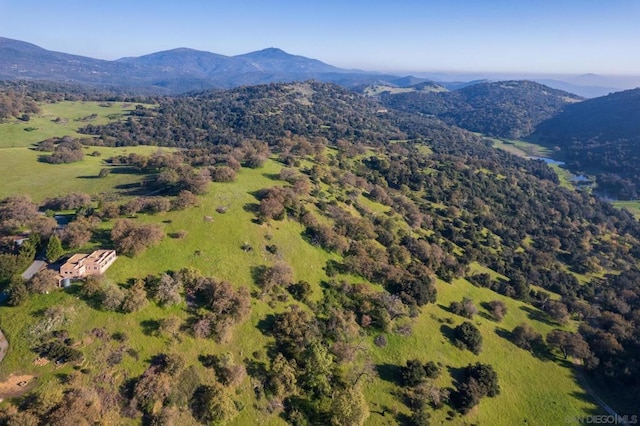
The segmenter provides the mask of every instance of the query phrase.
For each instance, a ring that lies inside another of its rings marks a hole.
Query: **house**
[[[72,279],[77,278],[83,278],[89,275],[96,275],[103,274],[113,263],[117,258],[115,250],[97,250],[89,254],[84,254],[80,253],[74,255],[65,262],[60,268],[60,274],[63,279],[66,278]]]

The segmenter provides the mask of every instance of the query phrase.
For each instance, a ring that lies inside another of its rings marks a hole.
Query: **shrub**
[[[418,384],[423,381],[426,377],[425,369],[420,361],[416,359],[406,361],[406,366],[401,369],[401,373],[403,382],[408,386],[414,386]]]
[[[58,286],[58,282],[57,273],[54,271],[49,269],[45,269],[36,273],[29,281],[27,285],[27,289],[32,293],[46,293],[51,290],[54,289]]]
[[[471,319],[478,311],[477,307],[473,303],[471,299],[465,297],[461,302],[451,302],[450,309],[454,314],[462,316],[466,318]]]
[[[164,236],[164,233],[158,224],[136,224],[133,220],[121,219],[116,222],[111,233],[111,237],[117,250],[122,253],[130,256],[134,256],[141,253],[149,247],[158,244]]]
[[[500,393],[497,374],[491,365],[485,364],[477,363],[474,365],[469,364],[464,371],[464,377],[461,381],[454,396],[454,402],[458,410],[462,413],[466,413],[472,408],[479,403],[480,399],[486,396],[493,397]]]
[[[454,328],[454,337],[456,344],[468,349],[476,355],[480,353],[482,346],[482,335],[476,326],[469,322],[465,322]]]
[[[511,339],[514,344],[519,347],[530,351],[535,350],[545,345],[544,344],[541,334],[537,332],[528,324],[523,323],[520,325],[515,327],[511,333]]]
[[[488,303],[489,310],[493,318],[497,321],[502,321],[502,320],[507,312],[507,308],[504,302],[498,300],[494,300]]]
[[[386,347],[387,343],[387,339],[385,335],[381,334],[377,336],[376,336],[374,340],[374,344],[379,347]]]

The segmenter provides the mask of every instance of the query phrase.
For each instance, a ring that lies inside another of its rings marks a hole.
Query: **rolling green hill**
[[[10,298],[0,308],[0,325],[11,347],[0,367],[0,380],[23,374],[28,385],[1,395],[0,421],[79,424],[99,418],[110,424],[423,424],[449,421],[458,424],[552,424],[603,412],[580,382],[585,375],[599,396],[622,414],[637,408],[637,346],[640,225],[633,217],[592,196],[562,189],[554,172],[544,164],[515,157],[472,134],[418,114],[379,111],[380,106],[335,86],[312,82],[250,87],[160,100],[154,108],[137,108],[125,117],[106,117],[110,122],[78,123],[79,135],[90,135],[100,154],[67,164],[41,164],[26,140],[7,150],[37,186],[11,179],[12,169],[1,169],[0,229],[7,235],[36,227],[38,206],[16,196],[22,194],[36,200],[79,191],[94,195],[92,203],[61,211],[73,219],[61,236],[67,254],[101,248],[118,248],[119,258],[103,278],[77,282],[67,289],[52,288],[41,278],[24,283],[13,276],[0,276]],[[25,260],[34,241],[16,252],[3,245],[2,262]],[[84,104],[60,103],[56,115],[71,119]],[[89,238],[74,246],[71,230],[89,229]],[[153,231],[165,237],[133,251]],[[105,178],[82,179],[104,168],[112,170]],[[616,383],[623,391],[613,394],[607,386]],[[126,184],[141,187],[143,191],[129,192]],[[111,191],[117,196],[102,198],[96,195]],[[134,230],[123,239],[122,227]],[[55,178],[66,183],[48,187]]]
[[[403,93],[383,93],[380,97],[380,101],[387,106],[402,111],[435,116],[449,124],[490,136],[517,139],[532,133],[538,124],[558,113],[565,106],[583,100],[578,96],[529,81],[500,81],[502,82],[481,83],[468,86],[452,91],[433,91],[427,92],[420,90]]]
[[[557,149],[556,155],[563,159],[572,170],[597,175],[598,191],[606,196],[623,200],[633,200],[639,198],[640,171],[638,167],[640,147],[640,115],[640,88],[616,93],[568,106],[562,113],[540,124],[532,136],[538,142]]]

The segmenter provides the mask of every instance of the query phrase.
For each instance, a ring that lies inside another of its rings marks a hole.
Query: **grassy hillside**
[[[122,119],[126,113],[134,108],[133,104],[90,102],[79,102],[44,103],[40,105],[41,113],[32,116],[28,122],[13,119],[0,123],[0,154],[3,166],[0,172],[0,198],[15,194],[25,194],[30,196],[36,201],[77,191],[97,195],[101,193],[115,193],[119,187],[140,182],[143,176],[120,173],[113,173],[105,178],[97,179],[100,169],[105,168],[104,159],[117,155],[135,153],[148,155],[158,149],[150,146],[118,148],[98,147],[84,147],[84,160],[73,164],[47,164],[38,160],[45,153],[32,150],[33,145],[48,138],[65,136],[85,137],[76,131],[87,124],[105,124],[111,121]]]
[[[37,160],[43,154],[26,148],[0,148],[0,153],[4,167],[0,173],[2,179],[0,183],[0,197],[4,197],[14,194],[26,194],[36,201],[40,201],[44,198],[63,195],[71,192],[78,191],[95,195],[102,194],[114,194],[122,187],[141,182],[144,176],[140,175],[114,172],[103,178],[97,178],[101,168],[117,169],[104,164],[104,159],[112,156],[133,153],[148,155],[159,150],[155,147],[142,146],[140,147],[112,148],[104,147],[88,147],[84,149],[86,155],[82,161],[72,164],[47,164]],[[99,151],[99,156],[87,155]]]
[[[389,409],[410,414],[397,395],[401,389],[392,373],[408,359],[432,360],[447,367],[437,384],[448,388],[457,369],[478,361],[492,364],[500,376],[502,392],[498,397],[487,400],[463,419],[457,418],[458,423],[513,424],[526,418],[533,424],[561,423],[566,416],[597,412],[597,408],[584,393],[576,381],[570,366],[539,359],[512,344],[504,336],[505,332],[525,321],[544,334],[554,327],[536,318],[544,317],[535,308],[471,285],[463,279],[450,284],[440,281],[438,285],[438,303],[423,308],[419,316],[408,322],[414,330],[410,336],[388,333],[388,346],[379,349],[373,343],[374,333],[365,338],[380,377],[369,383],[365,392],[373,414],[366,424],[381,425],[393,420]],[[162,225],[168,234],[187,229],[188,235],[182,239],[166,237],[161,244],[134,258],[120,257],[106,275],[109,280],[123,285],[130,279],[191,266],[205,274],[229,281],[235,286],[247,286],[256,291],[250,271],[257,266],[283,260],[292,266],[296,278],[312,283],[314,300],[321,296],[320,282],[328,278],[322,269],[328,260],[335,257],[308,243],[300,236],[303,230],[298,223],[290,220],[256,225],[246,207],[257,200],[250,194],[263,187],[282,183],[271,178],[282,166],[270,160],[262,169],[243,169],[234,183],[212,184],[208,194],[200,198],[198,206],[187,211],[140,216],[137,220]],[[181,353],[197,371],[201,380],[211,379],[212,374],[197,361],[198,355],[232,353],[237,361],[262,351],[271,340],[260,331],[260,324],[270,314],[283,310],[289,303],[278,303],[272,308],[263,301],[253,299],[251,317],[235,331],[233,339],[225,345],[182,335],[179,341],[154,336],[154,325],[163,318],[173,315],[186,319],[184,305],[171,308],[161,308],[153,304],[134,314],[110,313],[94,309],[86,300],[76,298],[80,284],[65,292],[59,291],[36,297],[21,309],[0,307],[0,328],[6,331],[12,349],[0,367],[0,376],[18,372],[38,376],[37,389],[60,393],[57,377],[74,373],[70,366],[35,366],[32,362],[36,357],[29,349],[28,343],[39,311],[52,306],[61,306],[68,314],[66,328],[86,357],[82,367],[90,371],[81,376],[81,383],[91,383],[101,373],[115,378],[115,385],[126,378],[142,374],[146,360],[160,352]],[[474,320],[482,332],[485,350],[478,356],[456,348],[445,335],[463,319],[447,311],[449,303],[470,296],[477,305],[496,299],[504,301],[509,309],[505,320],[499,324],[489,319],[484,310]],[[241,425],[259,420],[265,424],[283,424],[282,419],[255,409],[250,382],[247,378],[238,389],[236,399],[245,405],[233,424]],[[124,332],[129,337],[123,344],[97,339],[90,332],[96,328],[104,328],[109,334]],[[127,351],[121,363],[107,368],[104,359],[124,345]],[[269,254],[265,248],[268,243],[279,247],[278,255]],[[448,418],[446,411],[434,411],[434,421]],[[247,242],[255,249],[247,253],[240,248]],[[229,207],[224,214],[215,213],[215,209],[221,206]],[[205,221],[204,216],[212,216],[214,221]]]
[[[640,226],[634,218],[589,195],[560,188],[556,170],[494,148],[491,142],[431,118],[392,112],[380,115],[376,105],[334,87],[316,83],[261,86],[160,100],[160,106],[123,120],[119,111],[94,120],[112,120],[106,127],[93,123],[84,130],[108,145],[118,142],[132,147],[81,147],[86,154],[80,162],[52,165],[41,162],[27,140],[0,149],[9,166],[1,173],[0,196],[26,194],[37,200],[78,190],[94,195],[73,207],[55,207],[74,219],[59,235],[66,254],[115,247],[120,255],[103,280],[91,279],[60,290],[40,275],[26,283],[3,271],[0,280],[11,296],[0,307],[0,325],[12,346],[0,369],[0,420],[85,424],[99,417],[111,424],[424,424],[427,416],[433,424],[561,424],[567,419],[602,412],[578,380],[577,371],[604,379],[595,389],[606,402],[622,413],[634,410],[633,399],[613,399],[605,386],[623,382],[632,390],[638,352],[633,328],[637,322]],[[45,229],[47,219],[28,200],[0,199],[0,229],[7,238],[29,229]],[[37,252],[35,237],[16,249],[8,238],[0,257],[3,266],[25,265]],[[97,105],[61,103],[58,114],[83,118],[82,108],[108,108]],[[513,141],[502,145],[511,152],[531,154],[536,147]],[[19,389],[4,380],[18,374],[29,376],[27,386]],[[52,237],[42,247],[55,258],[60,244]],[[522,342],[511,331],[523,324],[532,327]],[[142,144],[171,146],[164,153]],[[76,194],[58,205],[83,199]],[[100,193],[117,194],[105,202]],[[104,167],[112,173],[95,178]]]
[[[45,139],[57,136],[59,137],[67,135],[75,137],[82,137],[76,130],[88,124],[105,124],[113,120],[121,119],[125,113],[134,109],[135,105],[121,102],[110,103],[106,102],[74,102],[66,101],[55,103],[44,103],[40,105],[41,112],[31,116],[29,121],[13,119],[0,123],[0,148],[28,147],[33,144]]]
[[[498,397],[486,401],[463,419],[459,418],[455,422],[475,422],[500,425],[512,424],[525,418],[535,425],[562,422],[566,415],[578,416],[598,411],[597,407],[581,389],[569,364],[564,365],[537,358],[506,340],[503,334],[522,322],[531,324],[543,334],[554,327],[536,318],[545,317],[527,305],[473,286],[461,279],[452,283],[438,282],[438,303],[423,308],[419,316],[409,322],[413,330],[410,336],[388,333],[388,346],[379,349],[372,343],[374,335],[368,335],[367,342],[380,376],[367,385],[365,394],[374,412],[366,424],[381,425],[393,420],[393,416],[374,413],[397,410],[410,414],[397,394],[401,389],[387,371],[413,358],[440,363],[453,373],[469,363],[480,361],[493,365],[500,376],[503,391]],[[252,193],[263,187],[281,183],[272,179],[282,166],[270,160],[261,170],[243,169],[235,183],[213,184],[206,196],[200,198],[198,206],[186,211],[139,217],[138,221],[161,224],[169,235],[183,229],[189,233],[182,239],[166,237],[160,245],[135,258],[121,257],[107,273],[108,280],[124,285],[129,279],[192,266],[205,274],[229,281],[236,286],[247,286],[256,291],[250,272],[254,267],[283,260],[292,266],[296,278],[311,282],[315,300],[321,296],[320,282],[327,279],[323,269],[328,259],[336,258],[301,239],[302,227],[296,222],[290,221],[255,224],[246,207],[257,201]],[[60,368],[51,364],[41,367],[33,365],[36,356],[29,350],[30,330],[38,311],[53,306],[62,306],[71,313],[66,328],[85,354],[83,366],[90,371],[82,376],[81,383],[91,383],[99,373],[121,380],[142,374],[145,360],[161,352],[180,353],[195,366],[202,381],[212,375],[196,361],[198,355],[232,353],[237,361],[262,351],[270,340],[260,330],[261,321],[274,312],[283,310],[288,303],[279,303],[273,308],[259,300],[253,300],[251,317],[235,331],[233,340],[225,344],[184,336],[179,341],[158,337],[153,334],[153,324],[171,315],[186,319],[184,306],[167,309],[152,305],[135,314],[117,314],[96,310],[86,301],[75,297],[81,284],[66,292],[58,291],[34,298],[22,309],[0,307],[0,328],[5,330],[12,349],[0,368],[1,376],[17,372],[38,376],[37,389],[57,393],[56,377],[74,372],[70,365]],[[479,357],[456,348],[445,335],[463,319],[447,311],[449,303],[470,296],[477,305],[496,299],[503,300],[509,308],[505,320],[498,324],[481,314],[474,321],[479,327],[485,340],[485,349]],[[254,407],[251,385],[247,379],[238,389],[237,399],[245,406],[233,424],[241,425],[261,419],[269,424],[281,424],[282,420],[275,416],[264,417],[264,413]],[[129,336],[124,345],[135,357],[125,354],[122,363],[105,369],[103,358],[123,346],[93,338],[90,331],[102,327],[110,334],[122,332]],[[446,372],[437,382],[439,386],[450,387],[453,379]],[[280,249],[277,256],[265,251],[266,244],[274,244]],[[446,411],[434,411],[434,421],[448,419]],[[240,248],[247,242],[255,249],[247,253]],[[224,215],[215,212],[220,205],[228,208]],[[204,221],[204,216],[213,216],[213,222]],[[553,406],[553,410],[539,408]]]

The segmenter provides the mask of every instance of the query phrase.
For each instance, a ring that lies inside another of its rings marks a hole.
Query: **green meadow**
[[[413,331],[406,335],[394,332],[386,334],[388,345],[380,348],[372,343],[377,333],[366,335],[365,342],[379,375],[366,383],[365,392],[372,413],[366,424],[371,425],[396,424],[392,412],[410,414],[397,383],[399,367],[412,357],[441,364],[443,371],[436,384],[442,387],[453,387],[453,379],[468,363],[490,363],[498,373],[501,392],[496,398],[486,398],[466,416],[450,415],[448,407],[432,411],[432,425],[450,421],[456,424],[503,425],[523,424],[538,425],[564,424],[566,417],[600,414],[599,409],[578,383],[573,365],[563,360],[540,359],[514,345],[507,338],[510,330],[525,321],[544,335],[557,326],[546,321],[545,315],[533,307],[471,284],[462,278],[449,283],[437,281],[438,302],[423,307],[416,317],[399,320]],[[231,353],[236,362],[267,359],[265,348],[274,340],[261,330],[264,321],[270,314],[283,311],[292,301],[269,303],[268,299],[252,298],[250,318],[235,328],[231,341],[223,344],[181,333],[179,338],[160,337],[155,331],[158,320],[172,315],[187,321],[188,315],[185,303],[169,308],[162,308],[151,303],[140,311],[128,314],[101,311],[79,295],[80,285],[33,297],[20,309],[0,305],[0,327],[9,339],[10,351],[0,366],[0,379],[14,373],[31,374],[37,377],[34,387],[54,399],[60,395],[64,378],[75,373],[70,365],[35,365],[36,355],[29,349],[43,323],[42,312],[53,305],[65,312],[64,327],[86,357],[78,380],[84,385],[102,380],[105,387],[114,387],[141,374],[152,357],[160,353],[181,353],[188,361],[189,370],[199,383],[215,380],[214,374],[197,361],[199,355]],[[181,211],[137,216],[136,221],[160,224],[167,235],[160,244],[133,258],[121,256],[105,275],[108,280],[124,286],[132,279],[188,267],[257,293],[252,274],[255,267],[285,262],[293,268],[295,280],[306,280],[312,285],[314,301],[322,297],[321,282],[328,279],[324,269],[329,260],[340,260],[339,256],[312,245],[302,237],[304,227],[293,220],[257,222],[253,211],[258,204],[255,193],[260,188],[286,184],[276,178],[283,165],[269,159],[261,169],[240,169],[235,183],[211,183],[207,194],[199,197],[197,206]],[[70,135],[80,126],[76,119],[98,114],[95,123],[120,117],[126,109],[119,103],[107,108],[94,103],[68,103],[43,105],[43,113],[27,122],[0,123],[0,154],[4,166],[0,172],[0,197],[21,193],[30,195],[35,200],[76,191],[95,194],[116,192],[119,186],[139,182],[144,176],[114,172],[105,178],[97,178],[104,159],[114,155],[133,152],[151,154],[157,147],[87,148],[87,155],[97,150],[101,156],[87,156],[79,163],[54,165],[38,162],[38,152],[29,149],[30,145],[48,137]],[[478,355],[456,348],[447,336],[464,319],[449,312],[448,305],[461,299],[471,297],[481,312],[471,321],[480,329],[484,340],[482,352]],[[265,399],[256,400],[252,380],[247,377],[237,389],[234,398],[242,409],[233,424],[285,424],[279,416],[265,412]],[[492,300],[502,300],[509,310],[501,323],[495,322],[481,305]],[[112,221],[102,223],[95,239],[87,248],[109,245],[107,235],[113,225]],[[92,330],[101,328],[110,333],[125,333],[127,338],[122,342],[100,339]],[[377,214],[384,214],[389,208],[361,196],[357,201]],[[106,423],[134,423],[134,420],[104,419]],[[112,365],[109,358],[120,351],[121,361]],[[190,378],[184,377],[184,396],[188,394]],[[351,282],[363,281],[354,276],[339,276]],[[52,122],[60,116],[68,120],[63,125]],[[267,250],[267,246],[276,246],[275,254]],[[178,231],[186,231],[186,235],[178,239]],[[526,149],[514,142],[506,145]],[[39,130],[24,131],[31,125]]]
[[[619,208],[624,208],[628,210],[640,219],[640,200],[634,200],[632,201],[617,201],[613,202],[613,205]]]
[[[532,156],[546,157],[552,154],[551,150],[546,147],[530,142],[519,140],[488,138],[493,142],[493,146],[499,149],[501,149],[521,157]]]
[[[29,121],[13,119],[0,123],[0,148],[28,147],[33,144],[48,138],[65,136],[80,137],[88,137],[77,132],[77,130],[89,124],[99,125],[108,123],[109,121],[123,119],[126,113],[134,109],[135,105],[127,103],[116,102],[112,103],[78,101],[76,102],[67,101],[63,102],[40,104],[41,112],[32,116]]]
[[[77,163],[61,164],[50,164],[39,161],[39,157],[44,153],[25,148],[0,148],[0,154],[3,166],[0,170],[0,198],[15,194],[27,194],[35,201],[40,201],[45,198],[62,195],[72,192],[84,192],[92,195],[116,193],[120,187],[141,182],[145,176],[119,172],[118,168],[105,165],[104,160],[112,156],[133,153],[144,154],[148,155],[158,150],[158,147],[144,146],[120,148],[96,147],[85,147],[85,158]],[[101,168],[109,168],[114,172],[103,178],[97,178]],[[96,152],[101,154],[98,156],[90,155]]]
[[[13,119],[0,123],[0,156],[2,163],[0,170],[0,198],[15,194],[27,194],[35,201],[72,192],[84,192],[94,195],[115,193],[120,187],[140,182],[143,177],[139,175],[121,173],[113,167],[114,172],[104,178],[98,178],[99,171],[106,166],[104,160],[113,156],[131,153],[150,154],[159,148],[147,146],[116,148],[100,147],[84,147],[85,156],[82,161],[70,164],[50,164],[39,161],[40,156],[49,154],[32,150],[33,145],[48,138],[65,136],[80,137],[88,137],[76,132],[80,128],[87,124],[104,124],[112,120],[122,119],[135,106],[131,104],[114,103],[109,106],[98,102],[60,102],[52,104],[42,104],[40,114],[32,116],[29,122]]]
[[[372,413],[367,424],[380,425],[392,423],[390,409],[410,414],[400,396],[401,388],[385,372],[394,371],[408,359],[417,358],[442,364],[445,369],[436,384],[447,387],[452,386],[451,374],[470,363],[480,362],[492,364],[498,373],[502,392],[497,398],[485,398],[468,416],[453,418],[454,423],[504,425],[526,421],[530,424],[559,424],[567,416],[597,413],[598,409],[577,383],[573,369],[567,363],[539,359],[509,342],[504,334],[523,322],[529,323],[539,332],[546,333],[555,326],[538,320],[544,317],[536,309],[459,279],[450,284],[438,282],[438,303],[423,308],[421,314],[410,322],[413,332],[408,336],[389,333],[387,347],[379,348],[372,344],[373,334],[366,339],[381,376],[367,384],[366,391]],[[137,220],[162,224],[168,236],[157,246],[134,258],[120,257],[107,274],[108,279],[124,285],[129,279],[192,266],[205,274],[256,290],[251,275],[252,267],[285,261],[294,269],[296,278],[312,283],[315,299],[321,296],[320,282],[327,279],[322,267],[334,256],[306,242],[301,236],[303,229],[297,222],[287,220],[256,224],[250,211],[256,200],[252,193],[258,189],[282,183],[271,178],[282,166],[270,160],[263,169],[242,169],[235,183],[214,183],[206,196],[200,197],[198,206],[185,211],[139,216]],[[164,309],[151,304],[140,312],[131,314],[109,313],[97,310],[75,296],[76,288],[67,293],[61,291],[33,298],[26,309],[0,308],[0,325],[7,333],[12,349],[0,368],[1,377],[16,371],[37,375],[41,386],[51,386],[57,376],[70,367],[57,368],[51,365],[40,367],[31,364],[36,356],[28,351],[29,331],[33,313],[52,305],[65,306],[71,313],[67,328],[75,339],[81,343],[89,371],[97,372],[104,368],[97,354],[116,349],[91,337],[89,331],[100,326],[111,333],[124,332],[129,336],[127,344],[142,361],[162,352],[179,352],[192,361],[200,354],[232,353],[237,361],[264,352],[264,346],[271,340],[258,329],[261,320],[271,313],[284,309],[289,303],[279,303],[273,308],[261,300],[253,299],[251,317],[236,329],[232,340],[227,345],[185,336],[178,342],[154,336],[147,325],[171,314],[186,319],[185,305]],[[483,352],[478,356],[455,347],[445,335],[463,319],[448,312],[447,305],[470,296],[476,305],[496,299],[503,300],[509,309],[501,324],[491,320],[483,308],[473,321],[481,331],[484,339]],[[277,416],[268,417],[252,406],[252,390],[247,379],[238,391],[237,398],[245,407],[234,423],[240,425],[260,421],[266,424],[282,424]],[[134,377],[142,373],[145,364],[126,354],[122,363],[107,371],[117,377]],[[449,415],[446,409],[433,411],[433,421],[445,421]],[[198,363],[191,361],[203,379],[212,375]],[[171,234],[181,230],[187,230],[185,238],[172,238]],[[278,254],[267,253],[266,244],[278,247]],[[246,242],[254,249],[246,253],[240,248]],[[216,213],[216,207],[227,207],[226,213]],[[107,222],[102,225],[107,229],[112,225]]]

